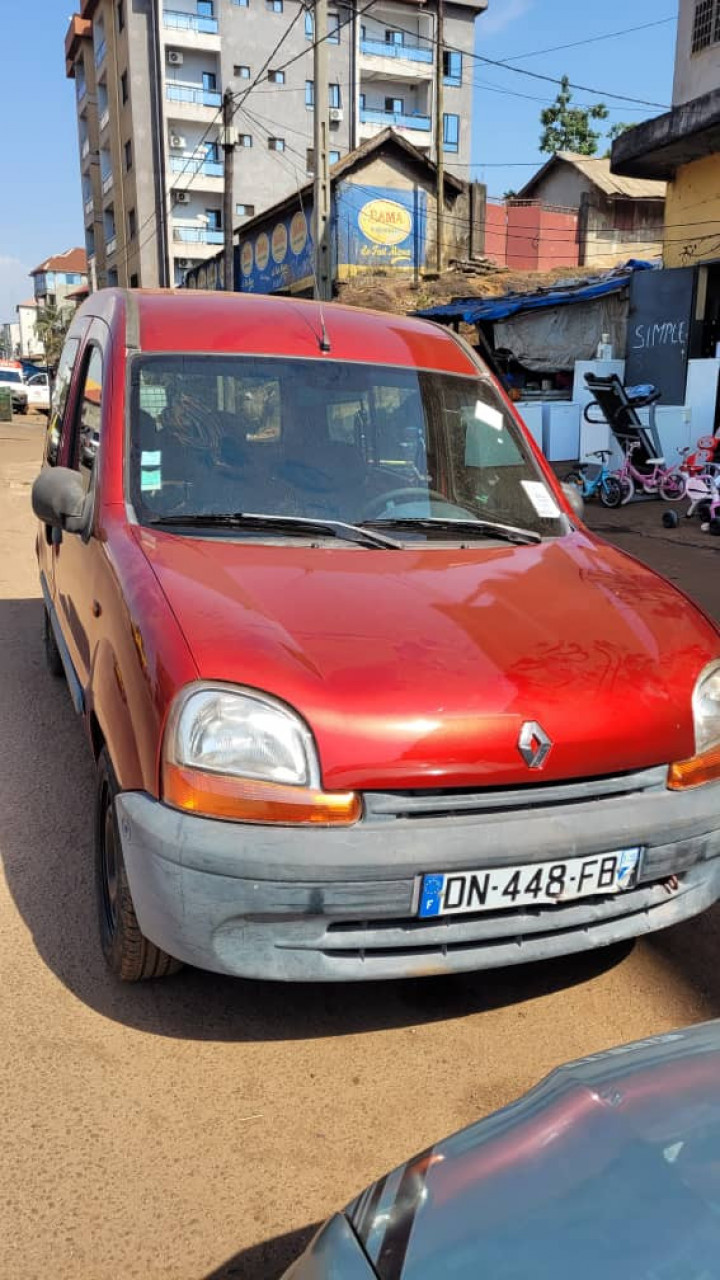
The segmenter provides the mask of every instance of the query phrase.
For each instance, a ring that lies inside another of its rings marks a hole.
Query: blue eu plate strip
[[[423,876],[419,914],[421,918],[433,917],[440,914],[442,894],[445,880],[445,876],[441,874],[432,874]]]

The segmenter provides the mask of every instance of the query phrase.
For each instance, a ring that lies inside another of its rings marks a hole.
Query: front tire
[[[612,509],[619,507],[622,503],[623,497],[623,491],[621,483],[618,477],[612,475],[607,477],[601,482],[600,491],[600,499],[603,506]]]
[[[144,936],[138,923],[125,868],[114,801],[119,791],[107,750],[103,748],[98,759],[95,816],[95,849],[96,885],[101,944],[107,964],[115,975],[124,981],[135,982],[173,974],[182,967],[181,963],[163,951]]]
[[[660,495],[666,502],[676,502],[682,500],[685,496],[687,487],[685,478],[680,474],[676,472],[671,472],[664,476],[660,482],[659,489]]]
[[[625,505],[630,502],[635,495],[635,486],[631,476],[617,476],[622,492],[621,504]]]

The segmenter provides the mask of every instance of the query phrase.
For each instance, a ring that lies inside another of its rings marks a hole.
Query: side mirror
[[[46,525],[69,532],[82,533],[86,529],[92,502],[91,497],[86,491],[81,477],[78,472],[64,467],[46,467],[37,477],[32,488],[32,505],[35,515]]]
[[[581,491],[576,485],[569,483],[562,483],[561,486],[563,494],[579,520],[584,520],[584,500]]]

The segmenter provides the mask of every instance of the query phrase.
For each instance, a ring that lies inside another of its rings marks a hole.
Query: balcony
[[[224,167],[223,162],[199,158],[177,156],[173,155],[170,159],[170,168],[173,173],[192,175],[200,174],[212,178],[224,178]]]
[[[102,192],[103,196],[107,195],[110,190],[112,189],[114,181],[112,171],[102,178]]]
[[[92,195],[84,201],[84,214],[86,219],[92,216],[94,207],[93,197]]]
[[[111,236],[106,241],[106,254],[108,257],[115,253],[117,246],[117,239],[116,232],[113,232]]]
[[[87,91],[86,83],[83,81],[77,80],[76,85],[76,100],[78,108],[85,98]]]
[[[209,245],[224,245],[224,235],[222,230],[217,230],[204,227],[176,226],[173,229],[173,238],[176,242]]]
[[[401,44],[397,44],[387,41],[366,38],[360,41],[361,53],[367,56],[377,56],[395,60],[400,59],[429,64],[433,64],[433,50],[407,40]]]
[[[176,30],[189,31],[198,34],[218,34],[218,20],[213,17],[207,17],[179,11],[163,9],[163,26]]]
[[[181,103],[203,107],[216,108],[220,107],[222,99],[219,91],[206,90],[199,86],[177,82],[173,82],[166,85],[166,97],[170,102]]]
[[[106,42],[103,38],[95,48],[94,57],[95,66],[99,68],[106,56]]]
[[[88,136],[82,140],[80,152],[81,160],[84,161],[89,157],[90,151],[90,142]]]
[[[431,118],[426,115],[411,113],[389,112],[379,109],[362,107],[359,114],[361,124],[377,125],[383,128],[390,126],[405,129],[426,132],[431,131]]]
[[[106,105],[99,117],[99,129],[101,133],[105,129],[109,122],[109,109]]]

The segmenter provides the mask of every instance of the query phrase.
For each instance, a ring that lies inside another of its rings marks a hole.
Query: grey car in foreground
[[[285,1280],[587,1280],[720,1280],[720,1025],[720,1020],[611,1050],[562,1067],[517,1102],[428,1149],[367,1189],[343,1212],[331,1218],[286,1275]]]

